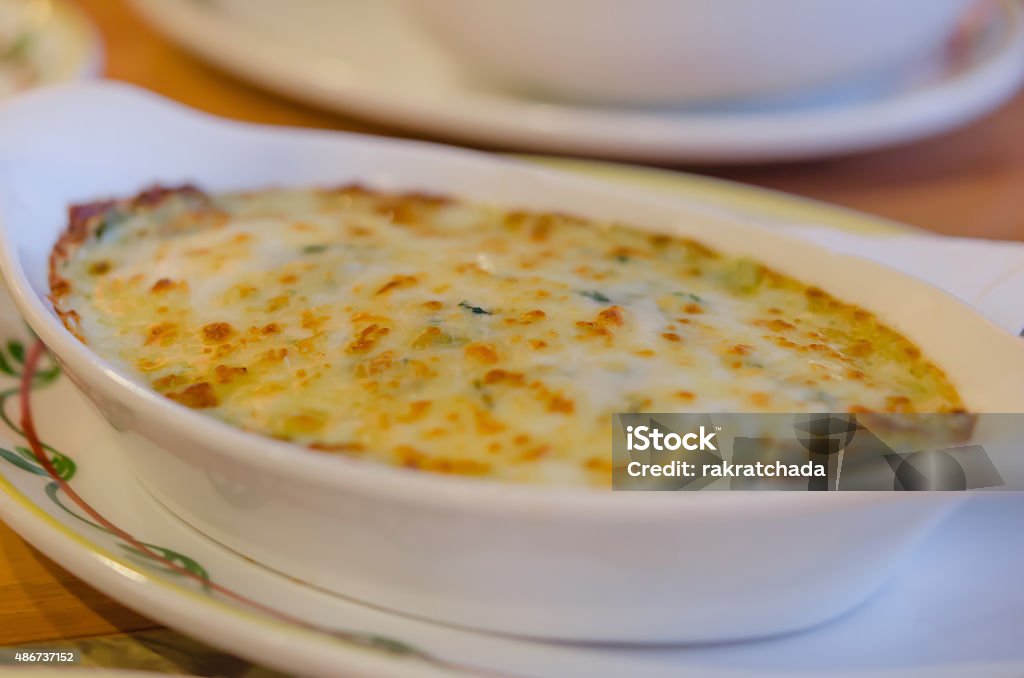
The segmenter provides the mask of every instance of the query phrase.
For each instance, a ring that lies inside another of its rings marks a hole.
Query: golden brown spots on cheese
[[[161,358],[148,358],[145,357],[135,360],[134,367],[141,372],[145,373],[154,372],[160,370],[165,366],[167,361]]]
[[[288,391],[288,387],[284,384],[279,382],[270,382],[268,383],[260,384],[254,388],[254,393],[259,396],[268,396],[283,393]]]
[[[784,332],[796,329],[795,325],[782,319],[777,318],[766,321],[756,321],[755,325],[763,326],[776,332]]]
[[[52,277],[50,281],[51,297],[55,299],[58,299],[69,294],[72,289],[71,284],[65,279]],[[62,317],[69,315],[71,313],[64,311]]]
[[[507,425],[486,410],[474,406],[473,411],[474,420],[476,425],[476,431],[482,435],[495,435],[503,432],[508,428]]]
[[[229,323],[223,322],[216,322],[205,325],[202,329],[203,339],[208,342],[222,342],[231,337],[234,333],[234,329]]]
[[[328,420],[328,415],[324,412],[316,410],[307,410],[291,415],[285,418],[283,428],[284,434],[288,436],[302,436],[312,434],[321,430],[326,424]]]
[[[859,339],[846,347],[845,352],[851,356],[856,357],[867,357],[874,351],[874,347],[871,341],[864,339]]]
[[[360,323],[367,322],[385,324],[390,323],[391,319],[387,316],[364,311],[356,312],[351,315],[351,321],[354,323]]]
[[[99,276],[111,271],[112,265],[108,260],[99,260],[90,264],[87,270],[90,275]]]
[[[492,344],[484,343],[473,343],[465,347],[465,355],[470,359],[481,364],[488,365],[497,363],[499,359],[498,352]]]
[[[692,257],[706,259],[716,259],[720,258],[719,254],[698,241],[683,237],[678,240],[689,252]]]
[[[896,413],[904,413],[911,412],[912,401],[908,397],[901,395],[894,396],[888,396],[886,399],[886,411]]]
[[[194,409],[204,409],[218,407],[218,400],[212,386],[207,382],[202,382],[192,385],[179,392],[165,394],[169,398],[187,407]]]
[[[520,314],[518,318],[505,318],[504,323],[512,325],[529,325],[544,320],[547,316],[543,310],[539,309],[535,309]]]
[[[397,275],[377,290],[375,296],[385,295],[394,290],[399,289],[407,288],[417,284],[418,280],[417,276],[401,275]]]
[[[450,344],[452,340],[450,336],[446,334],[438,326],[427,326],[420,334],[415,337],[411,343],[411,347],[419,349]]]
[[[613,306],[599,312],[593,321],[576,321],[575,326],[584,332],[581,336],[602,337],[609,341],[613,335],[610,327],[621,327],[624,323],[622,308],[618,306]]]
[[[284,361],[287,357],[289,352],[287,348],[269,349],[261,355],[260,359],[265,362],[270,363],[279,363]]]
[[[422,304],[423,307],[429,310],[435,311],[442,310],[443,306],[442,302],[435,300],[430,300]]]
[[[178,337],[178,326],[174,323],[166,322],[162,322],[149,327],[145,341],[145,345],[150,345],[157,344],[165,346]]]
[[[560,226],[578,223],[576,219],[568,215],[552,213],[540,213],[521,211],[513,211],[504,216],[504,224],[507,229],[514,230],[525,230],[530,240],[536,243],[546,242],[552,232]]]
[[[251,297],[259,291],[255,286],[247,284],[239,284],[231,287],[226,294],[229,299],[233,296],[239,299],[246,299]]]
[[[248,368],[241,366],[228,366],[220,364],[215,367],[215,372],[218,383],[223,384],[227,384],[231,383],[237,379],[245,376],[248,372]]]
[[[301,319],[301,326],[303,329],[314,330],[318,330],[330,319],[330,315],[319,315],[310,310],[306,310],[302,312]]]
[[[372,324],[357,333],[355,337],[349,344],[346,349],[349,353],[364,352],[370,350],[375,347],[378,341],[390,332],[389,328],[380,326],[376,324]]]
[[[308,357],[318,359],[324,355],[320,349],[324,337],[323,333],[317,333],[311,336],[306,337],[295,342],[295,346],[301,355]],[[368,350],[375,345],[376,339],[367,342],[364,350]],[[388,330],[384,327],[383,334],[387,334]],[[358,341],[366,341],[368,340],[362,339]]]
[[[676,391],[674,394],[676,398],[682,401],[687,402],[693,402],[696,398],[696,394],[690,391]]]
[[[549,398],[547,404],[547,410],[551,412],[556,412],[562,414],[572,414],[575,410],[575,402],[571,399],[566,397],[559,393],[555,393]]]
[[[598,314],[598,318],[596,322],[604,326],[623,326],[623,312],[621,307],[617,306],[613,306],[604,310],[603,310]]]
[[[155,390],[162,392],[171,389],[180,387],[188,383],[188,378],[180,374],[171,374],[155,379],[152,383]]]
[[[291,299],[286,295],[278,295],[268,300],[266,306],[266,310],[271,313],[279,311],[289,305]]]
[[[398,464],[408,468],[450,474],[483,476],[488,474],[492,467],[489,463],[466,458],[461,458],[441,456],[433,457],[417,448],[407,445],[401,445],[395,449],[395,456]]]
[[[582,336],[592,336],[611,337],[611,332],[603,325],[594,321],[577,321],[574,325],[585,333]]]
[[[518,454],[517,460],[521,462],[529,462],[536,461],[550,454],[551,450],[551,446],[546,444],[540,444],[527,449]]]
[[[356,375],[360,377],[367,377],[381,375],[394,365],[395,357],[395,353],[392,351],[386,351],[367,360],[362,361],[356,365],[355,370]]]
[[[484,383],[489,385],[494,384],[521,385],[525,382],[525,375],[520,372],[512,372],[500,369],[493,369],[486,373],[484,377]]]
[[[677,333],[671,332],[666,332],[661,335],[664,339],[668,341],[677,343],[682,341],[681,337]]]
[[[402,423],[410,423],[418,421],[424,418],[431,406],[431,401],[427,400],[418,400],[410,403],[407,412],[397,417],[397,420]]]
[[[178,284],[168,278],[160,278],[151,286],[151,291],[156,293],[165,292],[175,288]]]

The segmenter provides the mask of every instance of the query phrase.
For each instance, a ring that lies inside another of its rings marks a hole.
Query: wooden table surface
[[[913,145],[857,157],[799,164],[712,170],[710,174],[818,198],[943,233],[981,237],[1024,240],[1024,97],[1024,93],[1000,110],[961,131]],[[79,0],[98,25],[106,44],[106,76],[139,84],[193,106],[220,115],[259,122],[353,130],[400,136],[399,132],[302,106],[246,85],[188,55],[143,24],[120,0]],[[20,538],[0,523],[0,646],[151,628],[154,624],[117,604],[78,581],[25,544]]]

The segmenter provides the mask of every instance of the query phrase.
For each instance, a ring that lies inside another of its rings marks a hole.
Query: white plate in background
[[[564,104],[521,98],[490,89],[467,78],[447,54],[418,29],[393,0],[291,0],[133,0],[136,7],[160,30],[209,61],[253,82],[311,104],[425,134],[481,145],[642,161],[736,163],[803,159],[867,150],[926,137],[961,126],[1000,105],[1016,91],[1024,74],[1024,24],[1017,0],[983,0],[987,9],[950,44],[956,45],[880,79],[862,80],[797,100],[745,107],[643,111]]]

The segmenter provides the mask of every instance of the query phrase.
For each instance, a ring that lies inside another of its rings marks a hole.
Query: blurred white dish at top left
[[[99,74],[102,64],[102,50],[98,33],[81,11],[65,0],[0,0],[0,99],[7,98],[25,90],[59,82],[89,78]]]

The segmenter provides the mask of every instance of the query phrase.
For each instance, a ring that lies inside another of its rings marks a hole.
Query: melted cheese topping
[[[833,411],[942,412],[962,409],[957,392],[915,346],[865,312],[745,259],[725,258],[692,241],[554,214],[517,212],[427,196],[386,194],[350,187],[336,190],[270,191],[209,197],[193,189],[148,192],[130,201],[83,206],[72,211],[72,228],[54,252],[51,282],[55,306],[69,327],[99,354],[131,372],[167,397],[245,429],[320,450],[342,452],[408,467],[525,482],[608,485],[611,479],[611,413],[634,411],[764,412]]]

